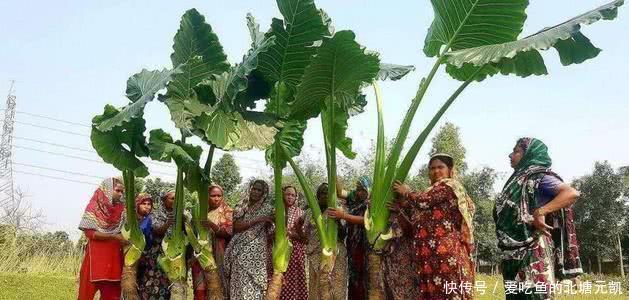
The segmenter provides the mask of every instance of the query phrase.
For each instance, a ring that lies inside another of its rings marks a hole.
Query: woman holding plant
[[[171,283],[166,274],[158,265],[157,259],[162,252],[162,240],[167,232],[171,229],[174,222],[174,214],[173,210],[175,195],[174,191],[169,191],[161,196],[161,204],[150,214],[151,224],[151,233],[152,241],[150,245],[147,239],[147,247],[142,257],[139,262],[138,271],[138,283],[141,299],[170,299],[170,292],[169,287]]]
[[[287,230],[287,234],[292,245],[292,250],[289,263],[288,268],[284,276],[280,299],[291,300],[306,300],[308,296],[308,292],[306,278],[306,267],[305,263],[306,253],[306,237],[303,231],[304,219],[304,212],[297,204],[297,189],[293,186],[285,186],[282,190],[284,203],[286,208]]]
[[[93,299],[97,291],[100,291],[100,299],[107,300],[120,299],[121,293],[120,281],[122,273],[123,259],[122,247],[128,243],[121,234],[121,229],[124,224],[123,212],[125,207],[122,196],[124,192],[124,186],[120,180],[115,178],[110,178],[103,181],[92,197],[86,208],[78,228],[83,231],[88,241],[85,248],[85,252],[80,272],[78,300],[89,300]]]
[[[202,225],[211,230],[213,238],[212,243],[212,249],[215,261],[219,271],[222,271],[225,250],[228,242],[232,235],[233,229],[232,216],[233,218],[233,211],[224,200],[224,192],[221,186],[214,184],[208,187],[208,204],[209,209],[207,222]],[[192,274],[194,293],[195,299],[201,300],[206,299],[208,287],[206,286],[207,278],[199,262],[195,259],[192,265]]]
[[[502,253],[502,271],[505,284],[532,287],[515,294],[508,294],[506,299],[546,299],[551,297],[549,285],[557,279],[573,278],[582,273],[582,271],[573,218],[572,206],[579,194],[575,189],[562,182],[561,178],[550,169],[552,162],[548,154],[548,147],[541,141],[534,138],[522,138],[517,141],[513,151],[509,156],[514,171],[496,202],[494,216],[499,247]],[[539,293],[536,288],[540,285],[546,285],[546,293]]]
[[[420,299],[473,299],[474,267],[471,257],[473,249],[473,223],[474,205],[461,184],[453,178],[454,168],[453,158],[446,154],[434,154],[429,161],[429,175],[432,186],[423,192],[411,192],[407,186],[398,182],[394,183],[393,190],[401,199],[401,205],[406,213],[411,227],[414,245],[416,273],[420,275],[418,279]],[[461,284],[468,285],[470,289],[463,289]]]
[[[367,261],[367,254],[368,244],[365,231],[364,222],[364,215],[367,208],[372,184],[371,179],[365,175],[360,177],[356,183],[356,189],[348,193],[342,189],[341,185],[337,182],[337,197],[345,200],[348,211],[346,212],[341,209],[328,208],[325,213],[332,218],[345,220],[347,223],[347,234],[345,242],[347,248],[348,258],[348,264],[349,284],[348,293],[349,299],[365,299],[367,296],[367,278],[368,274]]]
[[[249,187],[249,198],[238,206],[234,212],[233,229],[234,235],[225,252],[223,267],[225,293],[232,299],[263,299],[267,286],[270,248],[267,241],[269,234],[272,230],[274,209],[269,196],[269,185],[263,180],[254,180]]]
[[[324,273],[320,269],[320,265],[322,249],[319,237],[315,229],[315,225],[312,221],[312,216],[309,210],[304,219],[309,221],[304,223],[304,232],[308,238],[307,253],[309,277],[308,282],[309,294],[308,299],[313,300],[322,299],[321,279],[319,276]],[[333,299],[337,300],[346,299],[348,291],[347,256],[347,250],[343,241],[344,237],[345,221],[337,218],[337,223],[339,227],[336,258],[331,275],[331,277],[326,280],[330,281],[331,290]],[[328,187],[328,183],[323,183],[316,189],[316,196],[321,211],[326,211],[327,207]],[[326,218],[330,216],[327,214],[322,217]]]

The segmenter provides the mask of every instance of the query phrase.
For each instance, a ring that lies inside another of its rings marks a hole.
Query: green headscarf
[[[515,168],[514,172],[505,185],[500,196],[496,201],[494,212],[499,249],[500,247],[506,256],[516,258],[522,255],[522,250],[526,249],[534,240],[536,236],[535,230],[532,224],[533,218],[529,208],[535,206],[537,202],[537,194],[535,190],[543,176],[547,174],[554,174],[550,169],[552,162],[548,154],[548,147],[541,141],[534,138],[521,138],[516,145],[525,149],[525,153]]]
[[[537,166],[541,167],[550,168],[552,164],[552,160],[548,154],[548,147],[540,140],[533,138],[521,138],[518,142],[518,147],[523,147],[525,152],[522,158],[518,164],[515,168],[515,174],[524,170],[532,166]]]
[[[367,191],[368,195],[371,195],[371,192],[372,182],[369,176],[365,175],[364,175],[360,177],[359,177],[358,181],[361,186]]]

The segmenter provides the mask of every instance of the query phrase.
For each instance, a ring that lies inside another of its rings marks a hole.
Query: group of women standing
[[[392,188],[396,198],[389,206],[392,237],[382,253],[386,299],[473,299],[475,267],[472,257],[474,252],[474,204],[457,178],[453,158],[447,154],[434,154],[428,162],[431,187],[423,191],[412,191],[404,184],[396,181]],[[550,170],[551,162],[545,145],[537,139],[523,138],[518,141],[510,157],[514,171],[497,200],[494,212],[499,247],[503,257],[502,269],[504,280],[528,284],[550,284],[556,279],[573,277],[581,273],[578,250],[570,206],[579,194]],[[223,189],[215,184],[209,188],[210,211],[206,225],[214,234],[213,249],[220,272],[225,296],[231,299],[263,299],[272,273],[271,257],[274,211],[268,184],[262,180],[255,180],[250,184],[247,197],[233,210],[223,201]],[[119,299],[122,262],[122,247],[128,243],[120,234],[124,208],[121,199],[124,188],[118,179],[109,179],[96,191],[87,207],[80,226],[88,240],[81,272],[79,299],[92,299],[98,289],[102,299]],[[329,283],[332,299],[366,299],[368,294],[368,255],[371,248],[366,238],[363,216],[369,204],[371,185],[370,177],[364,176],[357,181],[354,191],[347,192],[337,188],[338,208],[327,208],[328,186],[325,182],[316,189],[317,200],[324,217],[336,220],[338,227],[337,246],[338,250]],[[281,299],[322,299],[320,271],[321,247],[310,210],[302,210],[297,204],[298,192],[294,186],[286,186],[282,190],[286,210],[287,234],[293,246],[288,269],[282,283]],[[153,210],[151,197],[146,194],[137,195],[136,202],[139,223],[147,241],[146,247],[138,269],[138,288],[142,299],[168,299],[170,282],[157,265],[157,258],[161,252],[161,239],[173,229],[173,209],[174,193],[170,192],[161,197],[161,204]],[[195,299],[205,299],[208,294],[203,270],[191,255],[190,263]],[[548,293],[530,293],[527,289],[505,296],[509,299],[546,299],[552,296]]]

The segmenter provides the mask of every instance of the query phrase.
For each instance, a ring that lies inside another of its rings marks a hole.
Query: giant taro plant
[[[424,53],[429,57],[436,57],[434,65],[428,75],[422,80],[399,129],[390,153],[385,159],[384,135],[381,106],[378,102],[378,129],[374,185],[369,210],[366,214],[366,226],[368,239],[376,250],[382,249],[391,235],[388,227],[389,211],[386,206],[393,198],[391,187],[395,180],[404,181],[422,145],[438,121],[454,101],[471,82],[483,80],[499,73],[505,75],[514,74],[521,77],[548,74],[540,51],[552,48],[556,50],[563,65],[578,64],[597,56],[601,50],[595,47],[581,31],[581,25],[588,25],[602,19],[611,20],[616,17],[618,8],[623,4],[624,0],[616,0],[552,27],[548,27],[536,33],[519,39],[526,17],[527,0],[452,0],[448,1],[432,0],[435,18],[429,29],[425,40]],[[452,94],[429,122],[400,161],[403,145],[407,138],[412,120],[434,76],[442,65],[450,76],[464,83]]]
[[[93,147],[104,161],[111,164],[122,172],[125,189],[126,220],[123,230],[123,234],[130,243],[124,250],[124,262],[122,283],[123,293],[127,299],[138,299],[136,279],[137,263],[144,249],[146,241],[139,227],[135,209],[135,176],[144,177],[148,175],[148,169],[138,158],[148,156],[148,150],[144,134],[145,128],[145,121],[143,117],[143,111],[146,104],[154,99],[156,93],[165,86],[168,81],[175,72],[167,69],[160,71],[151,71],[143,70],[139,73],[132,76],[127,82],[126,95],[131,102],[120,110],[110,105],[106,105],[103,114],[94,117],[92,123],[91,139]]]
[[[195,252],[195,256],[206,273],[210,299],[223,299],[223,294],[218,270],[212,251],[212,234],[203,224],[207,222],[208,206],[208,188],[211,182],[210,178],[213,155],[216,148],[224,150],[248,150],[254,148],[263,149],[273,142],[273,137],[277,131],[275,127],[277,121],[262,113],[251,110],[267,88],[249,74],[257,67],[259,54],[267,51],[273,43],[273,38],[266,38],[257,34],[257,25],[251,16],[247,16],[247,24],[251,32],[252,46],[240,63],[232,66],[228,62],[218,38],[203,16],[196,9],[191,9],[182,16],[179,29],[174,38],[173,51],[171,58],[174,67],[179,71],[168,84],[166,93],[159,98],[168,108],[175,126],[181,130],[183,137],[193,134],[209,145],[209,152],[203,167],[189,168],[186,178],[187,188],[198,196],[192,208],[192,223],[185,226],[187,238]]]

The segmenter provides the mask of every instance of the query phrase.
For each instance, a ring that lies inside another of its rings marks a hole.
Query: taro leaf
[[[205,22],[205,18],[194,9],[190,9],[182,17],[179,29],[174,38],[173,51],[171,58],[174,67],[180,67],[181,73],[174,76],[168,87],[165,97],[161,98],[166,104],[171,112],[171,117],[177,128],[190,128],[190,118],[208,112],[207,103],[202,103],[196,93],[195,88],[201,81],[207,78],[212,74],[220,74],[229,70],[229,65],[217,36],[212,30],[211,26]]]
[[[234,149],[241,150],[248,150],[253,148],[264,149],[273,142],[273,137],[278,131],[269,124],[259,124],[251,120],[245,120],[241,114],[233,112],[226,112],[221,110],[217,110],[210,115],[203,115],[195,119],[194,127],[200,129],[204,138],[209,141],[217,147],[226,151]]]
[[[437,56],[444,51],[466,49],[480,46],[498,44],[516,40],[522,30],[526,15],[525,11],[528,5],[528,0],[431,0],[435,17],[429,29],[425,39],[424,52],[429,57]],[[478,78],[484,78],[487,74],[479,73]]]
[[[128,122],[134,117],[142,113],[146,104],[154,99],[156,93],[165,87],[172,75],[178,73],[178,70],[168,70],[168,69],[149,71],[144,69],[139,73],[135,74],[128,79],[126,92],[128,98],[132,103],[126,106],[115,116],[99,124],[98,130],[103,131],[108,131],[124,122]]]
[[[601,50],[595,47],[580,31],[582,23],[588,25],[602,19],[611,20],[617,16],[617,10],[625,1],[617,0],[580,15],[558,25],[546,28],[534,34],[516,41],[511,41],[457,50],[446,53],[448,63],[457,68],[465,67],[469,69],[473,67],[479,67],[490,65],[497,69],[503,74],[514,74],[524,77],[531,75],[547,74],[544,61],[539,52],[554,47],[559,54],[563,65],[577,64],[597,56]],[[454,68],[450,68],[451,72],[455,78],[462,79],[453,72],[459,71]]]
[[[141,113],[128,121],[124,122],[108,131],[101,131],[97,129],[99,125],[119,115],[121,111],[110,105],[106,105],[103,114],[95,116],[92,121],[91,141],[93,147],[101,158],[106,162],[111,164],[120,171],[129,170],[133,171],[134,175],[140,177],[144,177],[148,175],[148,169],[137,157],[147,156],[148,150],[144,133],[145,129],[145,121],[142,117]]]
[[[312,46],[324,36],[329,34],[321,12],[316,7],[313,0],[277,0],[278,7],[285,20],[273,19],[271,25],[271,29],[266,35],[276,37],[275,44],[271,50],[260,55],[260,61],[258,69],[270,86],[274,87],[279,82],[292,92],[284,95],[292,96],[297,86],[300,82],[305,69],[318,48]],[[285,107],[292,99],[280,97],[272,97],[269,101],[266,111],[275,113],[279,116],[284,116],[270,109]]]
[[[285,123],[283,127],[275,136],[275,143],[280,143],[284,151],[279,157],[280,168],[284,168],[286,165],[287,159],[283,154],[293,157],[299,155],[304,143],[303,136],[306,129],[306,121],[290,120]],[[265,155],[268,164],[273,165],[274,159],[277,154],[275,144],[267,148]]]
[[[274,43],[275,37],[270,37],[262,40],[244,56],[241,63],[218,75],[214,75],[210,78],[206,79],[201,82],[201,85],[205,85],[210,87],[215,98],[215,105],[220,105],[223,107],[229,108],[233,107],[233,102],[236,98],[236,94],[243,92],[247,89],[249,73],[257,67],[260,54],[269,50]]]
[[[161,129],[150,130],[149,142],[148,146],[151,159],[164,162],[170,162],[174,160],[178,167],[186,172],[198,168],[199,164],[198,164],[202,151],[202,147],[186,144],[179,141],[174,142],[171,136]]]
[[[335,113],[334,128],[331,129],[334,130],[334,136],[336,140],[336,146],[347,158],[351,159],[355,158],[356,154],[352,149],[352,139],[346,135],[346,133],[348,126],[348,122],[349,116],[348,112],[337,107]],[[329,123],[330,114],[326,112],[327,108],[321,113],[324,134],[326,139],[331,137],[331,131]],[[332,145],[331,141],[327,141],[327,144]]]
[[[425,41],[424,51],[427,56],[433,57],[438,55],[444,46],[450,48],[444,50],[457,50],[486,45],[491,45],[516,40],[522,29],[526,17],[525,10],[528,5],[528,0],[431,0],[435,17],[428,31]]]
[[[291,117],[302,119],[316,117],[322,109],[326,106],[326,102],[333,98],[335,102],[345,109],[349,108],[356,99],[360,88],[362,84],[371,82],[377,75],[380,70],[378,56],[371,54],[366,54],[364,48],[356,42],[354,33],[350,31],[339,31],[331,38],[325,38],[312,62],[305,71],[303,80],[298,89],[294,101],[291,105]]]
[[[395,81],[402,78],[414,70],[415,70],[415,67],[411,65],[400,65],[384,63],[380,63],[380,69],[377,76],[379,80],[391,80]]]

